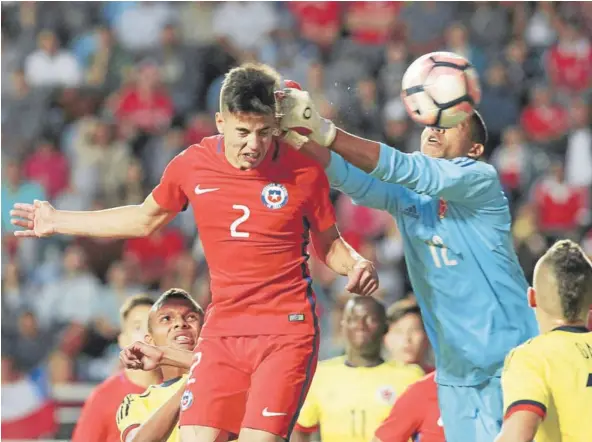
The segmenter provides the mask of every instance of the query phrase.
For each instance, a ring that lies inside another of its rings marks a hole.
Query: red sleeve
[[[167,165],[160,182],[153,191],[152,194],[158,205],[167,210],[173,212],[180,212],[187,206],[188,202],[187,197],[183,191],[181,183],[182,178],[185,174],[183,165],[185,158],[185,151],[178,155]]]
[[[317,432],[320,428],[320,426],[318,425],[311,427],[305,427],[297,423],[296,422],[294,429],[294,430],[302,433],[311,434]]]
[[[106,419],[107,417],[104,412],[105,408],[101,402],[101,392],[96,388],[86,401],[83,407],[72,437],[72,442],[103,442],[107,440],[108,432],[108,425]],[[115,417],[111,416],[112,424],[115,427]]]
[[[132,425],[126,428],[121,435],[121,440],[125,442],[128,435],[131,431],[135,429],[140,427],[140,425],[136,424],[134,425]]]
[[[413,435],[419,432],[422,421],[421,411],[423,406],[420,399],[423,395],[419,384],[414,384],[407,389],[396,401],[389,415],[376,431],[375,435],[380,441],[387,442],[408,442]]]
[[[312,172],[315,176],[313,181],[311,194],[308,201],[307,217],[313,231],[320,232],[324,232],[336,223],[335,211],[330,199],[330,187],[329,182],[324,172],[320,167],[315,165]]]

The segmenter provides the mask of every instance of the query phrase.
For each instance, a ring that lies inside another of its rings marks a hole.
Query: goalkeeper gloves
[[[281,116],[280,125],[281,129],[287,131],[305,131],[307,137],[321,146],[328,147],[333,143],[336,135],[336,126],[329,120],[322,118],[316,109],[308,92],[293,88],[287,88],[282,90],[280,101],[280,112]],[[294,139],[285,139],[291,144],[300,142],[300,148],[303,143],[302,139],[298,139],[289,132],[286,136]]]

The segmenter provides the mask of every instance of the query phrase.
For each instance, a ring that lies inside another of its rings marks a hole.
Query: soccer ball
[[[471,115],[480,102],[481,92],[477,72],[470,62],[463,57],[449,52],[433,52],[420,57],[409,66],[402,79],[402,98],[406,109],[411,118],[419,124],[446,129],[458,125]]]

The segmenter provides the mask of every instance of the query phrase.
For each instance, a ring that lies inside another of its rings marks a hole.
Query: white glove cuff
[[[322,118],[320,118],[318,130],[311,133],[310,138],[311,139],[318,144],[325,147],[329,147],[335,139],[336,135],[336,127],[332,121]]]
[[[309,138],[296,132],[292,130],[288,130],[283,136],[283,140],[297,150],[300,150],[305,143],[309,141]]]

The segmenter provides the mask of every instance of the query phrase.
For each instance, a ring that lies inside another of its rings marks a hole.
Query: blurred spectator
[[[41,139],[37,142],[36,149],[25,161],[23,167],[24,177],[30,180],[37,182],[42,185],[47,196],[51,199],[55,197],[69,185],[69,164],[64,154],[57,150],[54,142],[48,139]]]
[[[173,101],[176,113],[182,114],[194,109],[197,102],[197,93],[203,86],[203,74],[199,67],[202,62],[198,56],[198,52],[184,45],[179,36],[178,28],[172,24],[167,24],[161,32],[159,44],[153,54],[153,58],[159,67],[163,85],[167,87]]]
[[[90,271],[102,281],[107,280],[107,271],[123,256],[124,240],[116,238],[103,238],[81,237],[76,239],[75,243],[83,249],[86,255],[87,265]],[[96,199],[90,207],[90,210],[103,210],[116,205],[105,205],[104,200]]]
[[[532,165],[533,155],[531,149],[526,143],[524,139],[523,134],[519,127],[511,126],[505,129],[502,138],[502,144],[495,149],[491,158],[491,162],[497,170],[499,174],[501,182],[508,195],[511,202],[517,199],[528,187],[532,179],[533,169]]]
[[[455,53],[464,57],[471,62],[476,69],[479,75],[483,75],[487,66],[487,58],[481,49],[472,44],[469,40],[469,35],[467,30],[461,23],[456,23],[447,28],[445,34],[445,42],[446,50]]]
[[[496,145],[499,141],[502,133],[505,128],[515,123],[519,115],[519,98],[508,86],[506,74],[503,64],[499,63],[494,63],[487,70],[484,83],[482,86],[482,101],[479,109],[483,117],[486,122],[489,134],[490,144]]]
[[[367,49],[373,46],[384,45],[397,29],[398,15],[402,6],[401,2],[354,1],[345,3],[345,25],[349,33],[352,40],[359,45],[363,46]]]
[[[173,266],[177,257],[182,254],[184,247],[184,238],[179,230],[170,226],[168,226],[160,230],[145,238],[135,238],[127,241],[125,247],[125,258],[140,265],[141,283],[151,287],[158,288],[158,282]]]
[[[379,88],[385,102],[400,97],[402,79],[409,63],[408,55],[406,46],[404,42],[399,40],[388,41],[385,48],[385,54],[386,62],[379,72]]]
[[[509,10],[500,2],[479,2],[475,4],[475,9],[470,18],[470,24],[471,32],[474,37],[474,42],[483,48],[486,48],[491,53],[495,52],[498,48],[502,47],[511,31],[511,22],[509,19]]]
[[[533,199],[540,231],[551,238],[558,238],[575,235],[578,229],[589,220],[588,190],[572,186],[565,181],[563,165],[559,162],[554,162],[551,167],[549,173],[542,178],[534,187]]]
[[[117,206],[121,201],[120,189],[125,183],[131,159],[129,148],[124,142],[116,139],[116,127],[108,121],[102,120],[96,120],[91,124],[85,127],[86,134],[81,136],[74,145],[75,155],[73,162],[73,175],[74,187],[86,194],[89,199],[100,194],[104,200],[107,207]]]
[[[572,95],[584,92],[592,86],[592,44],[589,37],[587,38],[576,25],[568,22],[562,22],[559,27],[559,41],[551,47],[548,53],[546,61],[547,71],[553,86],[557,89]]]
[[[531,14],[525,32],[525,38],[528,44],[534,49],[543,49],[548,47],[555,41],[556,35],[556,29],[558,18],[555,9],[555,5],[551,2],[537,2],[528,5],[535,8],[534,14]]]
[[[529,69],[529,66],[527,61],[528,49],[524,41],[518,39],[514,39],[506,46],[505,51],[504,58],[508,83],[511,89],[521,101],[523,96],[528,88],[532,73]]]
[[[383,114],[384,128],[384,139],[387,144],[397,149],[410,153],[420,150],[420,141],[421,131],[419,127],[410,122],[404,106],[400,99],[394,99],[386,103]]]
[[[168,272],[162,278],[160,290],[166,290],[171,287],[176,287],[185,290],[189,293],[199,302],[198,295],[200,291],[200,281],[198,277],[198,264],[190,253],[184,252],[176,259],[174,264]]]
[[[530,140],[538,143],[547,144],[558,140],[564,136],[568,126],[568,115],[564,108],[552,101],[552,97],[549,89],[543,86],[536,86],[532,92],[530,103],[523,110],[521,117],[521,124],[526,134]]]
[[[322,52],[326,52],[331,48],[338,38],[340,32],[341,24],[342,4],[339,2],[327,1],[292,1],[285,4],[295,16],[300,37],[309,42],[317,46]]]
[[[592,130],[590,126],[590,120],[589,105],[581,99],[577,98],[572,103],[570,107],[572,130],[568,136],[566,156],[566,181],[573,186],[592,187]]]
[[[65,251],[63,259],[63,275],[62,279],[44,286],[37,299],[36,312],[40,322],[41,326],[57,330],[59,334],[59,348],[50,357],[49,364],[50,376],[53,382],[66,382],[73,379],[75,366],[73,358],[78,355],[84,345],[86,332],[92,324],[95,314],[94,310],[97,300],[100,295],[100,286],[97,278],[88,271],[85,252],[78,246],[70,245]]]
[[[387,315],[389,326],[388,331],[384,338],[385,349],[388,354],[388,359],[394,360],[408,364],[416,364],[422,367],[423,370],[428,373],[434,370],[432,363],[429,359],[430,345],[424,327],[419,307],[412,298],[407,298],[399,301],[392,305],[388,308]]]
[[[153,187],[158,184],[167,165],[174,157],[187,147],[185,143],[183,128],[178,127],[171,127],[163,136],[150,140],[143,153],[143,162],[144,163],[149,187]]]
[[[213,120],[211,116],[205,113],[200,113],[191,116],[189,119],[187,128],[184,137],[184,144],[187,146],[199,143],[204,138],[216,134],[217,130]]]
[[[32,142],[39,136],[42,131],[49,105],[48,94],[44,91],[31,89],[27,83],[24,71],[18,69],[10,76],[5,77],[5,84],[12,84],[12,88],[2,98],[2,150],[4,155],[20,156],[21,157],[30,151]]]
[[[19,366],[26,372],[30,372],[46,360],[54,345],[55,337],[50,327],[40,325],[36,317],[32,311],[24,310],[18,315],[17,326],[17,333],[12,337],[11,341],[12,353]]]
[[[115,114],[120,123],[125,126],[152,134],[160,132],[169,126],[174,113],[174,106],[169,94],[161,85],[161,79],[157,65],[150,61],[142,63],[138,68],[136,84],[124,90],[121,95]]]
[[[57,420],[55,404],[50,397],[46,378],[40,369],[32,374],[25,373],[12,356],[3,353],[1,361],[2,369],[1,377],[2,383],[2,406],[1,429],[3,440],[41,439],[53,437],[57,431]]]
[[[535,264],[538,260],[546,251],[548,246],[547,241],[538,229],[536,205],[528,203],[518,207],[512,228],[515,249],[520,263],[524,270],[525,276],[528,281],[532,282]]]
[[[22,174],[20,163],[14,159],[7,158],[3,161],[4,171],[3,175],[1,196],[2,204],[2,223],[3,247],[9,255],[17,254],[24,271],[27,275],[36,265],[39,255],[40,241],[30,238],[18,240],[12,235],[15,230],[10,221],[10,213],[15,203],[25,201],[32,202],[35,200],[46,200],[46,194],[42,186],[35,182],[24,180]]]
[[[114,38],[111,29],[105,26],[99,26],[96,31],[96,48],[92,53],[88,54],[85,64],[86,72],[86,84],[107,94],[111,93],[119,89],[130,74],[132,60],[129,55]]]
[[[137,53],[150,50],[156,48],[160,34],[165,25],[175,20],[176,18],[175,10],[170,2],[160,2],[140,1],[129,4],[114,21],[114,28],[119,41],[124,49]]]
[[[146,186],[146,181],[145,172],[140,161],[136,160],[132,160],[128,166],[125,181],[119,189],[118,194],[122,205],[137,204],[141,204],[144,200],[148,193]]]
[[[28,83],[34,87],[74,87],[81,84],[83,75],[77,60],[69,51],[59,48],[59,44],[56,36],[51,30],[43,30],[38,37],[38,50],[29,55],[25,61],[25,75]]]
[[[260,45],[265,43],[272,31],[277,28],[279,17],[272,3],[259,1],[243,2],[232,1],[219,3],[213,17],[214,31],[220,45],[238,62],[245,61]]]
[[[188,45],[193,46],[204,46],[213,44],[215,41],[213,29],[213,14],[217,5],[213,2],[184,2],[179,3],[178,22],[184,42]]]
[[[340,109],[340,115],[346,126],[352,131],[356,133],[365,133],[370,139],[380,139],[382,133],[381,120],[381,116],[377,93],[377,88],[375,80],[371,76],[360,80],[357,84],[356,95],[346,102]]]
[[[418,57],[423,54],[441,49],[444,42],[442,38],[446,29],[454,19],[456,10],[456,4],[452,2],[446,2],[427,1],[407,3],[401,14],[401,17],[405,23],[407,41],[409,45],[409,51],[414,57]]]

